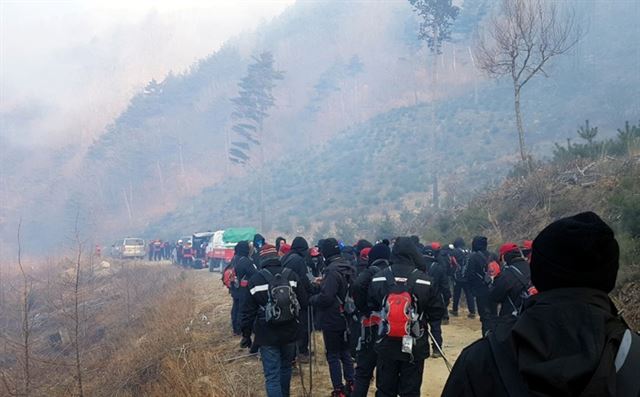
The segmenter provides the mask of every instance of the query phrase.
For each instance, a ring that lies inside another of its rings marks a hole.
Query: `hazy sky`
[[[74,0],[70,1],[42,0],[0,0],[0,135],[20,143],[63,143],[73,138],[88,142],[125,107],[131,96],[153,78],[160,80],[170,71],[179,72],[216,49],[227,39],[243,31],[254,29],[261,21],[271,20],[295,0]]]

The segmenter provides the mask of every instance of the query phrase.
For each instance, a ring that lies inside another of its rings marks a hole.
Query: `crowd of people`
[[[313,247],[300,235],[289,244],[281,236],[270,245],[260,233],[252,240],[238,243],[232,260],[221,276],[233,299],[231,322],[234,334],[241,337],[240,346],[260,355],[265,377],[266,394],[270,397],[289,396],[293,363],[311,363],[310,336],[316,330],[321,330],[333,389],[331,396],[367,396],[375,375],[376,396],[419,396],[425,374],[425,360],[430,357],[447,360],[444,344],[449,316],[460,317],[464,294],[468,319],[479,317],[481,328],[478,341],[466,348],[457,359],[443,392],[443,396],[640,396],[640,342],[621,317],[608,296],[617,278],[619,249],[612,230],[595,213],[583,213],[551,223],[532,241],[502,243],[497,253],[489,251],[489,242],[483,235],[472,238],[470,250],[462,237],[449,244],[421,243],[416,235],[372,242],[363,239],[350,246],[334,238],[322,239]]]
[[[169,260],[171,259],[176,245],[169,241],[164,241],[160,239],[155,239],[148,242],[147,249],[148,261],[154,261]]]

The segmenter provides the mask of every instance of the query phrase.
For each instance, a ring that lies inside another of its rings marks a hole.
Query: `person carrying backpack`
[[[447,307],[451,297],[449,282],[449,278],[447,274],[447,268],[442,262],[438,260],[440,245],[439,243],[432,243],[424,248],[423,255],[426,262],[427,273],[432,281],[432,285],[436,292],[437,297],[441,302],[444,309],[444,313],[442,319],[434,320],[429,321],[429,326],[434,338],[432,342],[432,352],[431,357],[436,358],[441,358],[440,350],[443,349],[442,324],[447,318],[446,313]]]
[[[487,267],[490,262],[498,260],[497,256],[487,250],[488,244],[487,238],[483,236],[475,236],[472,241],[472,252],[467,269],[467,277],[471,291],[475,298],[477,309],[482,325],[482,335],[485,335],[492,325],[493,320],[497,314],[497,307],[495,303],[489,299],[489,286],[491,279],[487,273]]]
[[[454,283],[453,294],[452,309],[449,314],[457,318],[459,314],[458,310],[462,292],[464,293],[469,313],[466,317],[474,319],[476,315],[474,295],[470,291],[467,275],[470,253],[465,247],[465,242],[463,238],[459,237],[454,240],[453,246],[454,246],[451,258],[454,269],[453,278]]]
[[[235,292],[238,299],[238,308],[242,308],[250,295],[249,288],[249,281],[253,275],[258,271],[249,257],[250,253],[250,247],[248,241],[239,241],[234,249],[235,254],[231,262],[233,264],[233,268],[235,275],[234,280],[234,284],[236,288]]]
[[[327,264],[319,293],[310,298],[310,303],[317,309],[318,317],[318,322],[322,331],[333,389],[332,397],[343,397],[351,393],[354,383],[354,369],[349,347],[349,324],[351,312],[347,306],[350,285],[355,275],[355,268],[349,261],[342,257],[340,247],[336,239],[330,238],[322,241],[320,251]]]
[[[245,244],[237,244],[234,248],[234,256],[227,266],[224,269],[222,273],[221,280],[223,284],[228,290],[232,298],[231,321],[233,333],[237,336],[241,335],[240,322],[240,284],[236,272],[236,268],[235,266],[240,257],[239,252],[243,252]],[[249,249],[248,244],[246,244],[246,255],[248,255],[248,251]]]
[[[380,311],[382,320],[378,339],[375,348],[378,357],[376,373],[376,397],[397,396],[420,396],[425,359],[429,356],[429,339],[427,325],[429,321],[439,321],[444,313],[444,309],[430,278],[419,268],[425,268],[424,259],[411,239],[406,237],[399,237],[392,249],[392,265],[374,275],[368,293],[369,308],[374,311]]]
[[[381,322],[380,313],[372,311],[369,306],[368,297],[368,291],[372,280],[375,274],[386,268],[390,265],[390,250],[388,246],[382,243],[378,243],[368,252],[368,267],[361,272],[357,277],[351,288],[353,299],[360,315],[358,325],[361,329],[359,339],[357,343],[355,378],[354,390],[351,397],[366,397],[368,393],[369,388],[377,362],[377,356],[374,347],[378,334],[379,326]]]
[[[590,396],[615,397],[640,395],[640,336],[629,328],[608,295],[615,286],[619,264],[619,247],[611,228],[594,212],[585,212],[553,222],[542,230],[533,242],[530,268],[532,282],[540,292],[528,300],[521,315],[511,324],[495,331],[464,349],[455,364],[442,394],[446,397],[471,396],[542,396]]]
[[[290,395],[290,385],[292,370],[292,365],[295,355],[300,307],[308,305],[306,291],[299,286],[299,279],[296,273],[289,269],[283,269],[274,246],[265,243],[260,252],[261,270],[252,275],[248,282],[249,296],[242,307],[241,324],[243,339],[243,346],[250,346],[252,330],[255,335],[255,345],[258,345],[264,372],[267,397],[286,397]]]
[[[531,282],[530,271],[530,267],[517,244],[513,243],[505,243],[499,249],[500,258],[505,265],[499,273],[494,279],[490,287],[490,298],[493,302],[501,305],[499,316],[518,316],[521,312],[526,299],[533,294],[534,288]]]
[[[306,256],[309,248],[306,240],[299,236],[294,238],[289,252],[280,259],[284,268],[289,268],[297,274],[300,281],[300,286],[305,289],[307,296],[310,296],[312,291],[311,282],[307,274]],[[300,321],[299,325],[297,347],[298,358],[303,364],[309,361],[309,315],[308,306],[302,306],[300,313]]]

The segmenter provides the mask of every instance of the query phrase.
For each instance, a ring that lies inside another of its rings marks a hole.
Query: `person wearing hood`
[[[283,237],[280,236],[276,238],[275,243],[276,250],[279,254],[282,243],[283,244],[287,244],[287,240]]]
[[[349,292],[349,288],[355,277],[355,268],[349,261],[342,257],[340,247],[336,239],[330,238],[322,241],[320,251],[327,263],[319,293],[310,298],[310,303],[317,309],[319,326],[322,330],[330,376],[333,387],[332,397],[343,397],[351,393],[354,383],[354,372],[353,363],[350,352],[348,331],[349,321],[344,305]]]
[[[527,300],[522,315],[512,323],[495,331],[464,349],[455,364],[443,391],[444,397],[481,396],[592,396],[607,397],[640,395],[640,345],[640,337],[630,330],[608,295],[615,286],[619,264],[619,247],[612,230],[599,216],[592,212],[585,212],[553,222],[541,231],[533,242],[530,268],[532,281],[540,292]]]
[[[255,263],[256,268],[260,269],[261,268],[260,263],[260,252],[261,248],[265,245],[265,239],[260,233],[254,235],[253,242],[253,252],[252,257],[254,265]]]
[[[493,302],[501,305],[500,308],[499,316],[516,316],[520,314],[523,306],[525,297],[531,294],[533,286],[531,282],[530,266],[528,262],[517,244],[509,242],[502,245],[499,252],[500,258],[504,264],[503,268],[495,277],[490,287],[490,298]]]
[[[447,268],[439,259],[440,243],[434,242],[424,248],[424,258],[426,262],[427,273],[433,282],[433,286],[439,299],[444,307],[444,314],[442,319],[433,320],[428,323],[435,341],[432,341],[432,358],[438,358],[442,357],[440,351],[443,347],[442,326],[443,322],[448,323],[447,309],[451,296],[449,284],[449,278],[447,272]],[[438,346],[435,346],[436,342]]]
[[[482,335],[485,335],[492,325],[494,319],[497,314],[497,306],[489,299],[489,286],[491,279],[487,273],[487,268],[490,262],[498,261],[497,256],[487,250],[488,244],[487,238],[483,236],[475,236],[472,241],[472,253],[470,257],[467,272],[467,277],[470,289],[476,300],[476,305],[482,326]]]
[[[461,297],[463,291],[467,302],[468,318],[476,318],[476,313],[475,302],[474,297],[469,287],[467,269],[470,253],[466,248],[465,240],[461,237],[455,239],[453,244],[454,248],[451,256],[454,267],[453,279],[454,281],[452,309],[450,314],[456,317],[459,315],[458,310]]]
[[[382,321],[382,330],[375,345],[375,349],[378,356],[376,375],[377,396],[381,397],[402,395],[403,396],[420,396],[425,360],[429,355],[429,347],[427,325],[429,321],[438,321],[443,317],[444,309],[430,278],[420,269],[426,267],[424,259],[413,241],[407,237],[399,237],[393,246],[390,266],[374,275],[368,293],[369,308],[373,311],[394,310],[387,299],[392,295],[402,298],[402,294],[408,294],[412,300],[411,305],[414,311],[415,319],[402,328],[403,333],[409,328],[409,333],[400,337],[390,335],[391,329],[383,311],[381,315]]]
[[[307,241],[302,236],[295,237],[291,245],[291,250],[280,259],[284,267],[290,269],[298,275],[300,287],[304,289],[309,297],[312,292],[311,281],[308,276],[307,271],[306,256],[309,249]],[[309,332],[308,334],[309,317],[308,306],[303,306],[300,311],[300,320],[297,343],[299,356],[298,357],[301,362],[308,362],[309,356]]]
[[[374,347],[381,319],[380,314],[371,310],[368,303],[368,291],[372,280],[375,274],[386,268],[390,265],[390,250],[388,246],[382,243],[377,243],[368,253],[368,266],[364,270],[360,272],[351,288],[353,300],[359,313],[360,338],[357,343],[355,378],[355,383],[352,397],[366,397],[368,393],[369,388],[377,362],[377,356]],[[360,253],[364,252],[365,248]]]
[[[258,271],[249,257],[250,253],[250,247],[248,241],[240,241],[234,248],[234,256],[231,261],[230,265],[235,269],[236,281],[230,290],[233,299],[232,314],[232,318],[236,319],[234,330],[234,333],[239,333],[239,312],[244,304],[249,295],[248,287],[249,279]]]
[[[267,313],[268,309],[274,302],[271,291],[277,287],[281,289],[285,286],[290,288],[288,307],[278,308],[277,313],[289,312],[290,314],[296,312],[299,306],[307,306],[307,296],[305,290],[299,286],[299,279],[296,273],[283,267],[273,245],[265,244],[260,252],[262,268],[251,277],[248,284],[249,296],[242,308],[241,323],[243,337],[241,346],[247,347],[252,345],[251,339],[252,331],[255,336],[254,346],[259,346],[261,360],[264,372],[266,393],[267,397],[285,397],[290,395],[290,384],[292,372],[292,363],[295,357],[296,341],[298,326],[296,315],[291,316],[285,321],[279,322],[269,321]]]

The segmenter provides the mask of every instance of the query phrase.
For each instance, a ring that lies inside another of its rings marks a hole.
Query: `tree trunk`
[[[524,134],[525,134],[521,115],[520,100],[520,89],[514,81],[514,103],[516,119],[517,130],[518,132],[520,153],[521,155],[521,159],[525,164],[527,161],[527,157],[525,147]]]
[[[439,153],[436,147],[438,130],[438,123],[436,111],[437,95],[437,88],[438,76],[437,72],[438,58],[438,54],[432,53],[433,58],[432,65],[432,89],[431,112],[432,144],[433,154]],[[438,169],[432,168],[432,204],[435,209],[439,209],[438,173]],[[433,167],[439,162],[435,161],[430,162],[431,167]]]
[[[263,138],[263,125],[261,121],[259,126],[260,158],[260,168],[258,173],[259,179],[260,195],[259,199],[260,215],[260,233],[264,233],[265,219],[264,193],[264,181],[265,177],[264,172],[264,146],[265,142]]]

